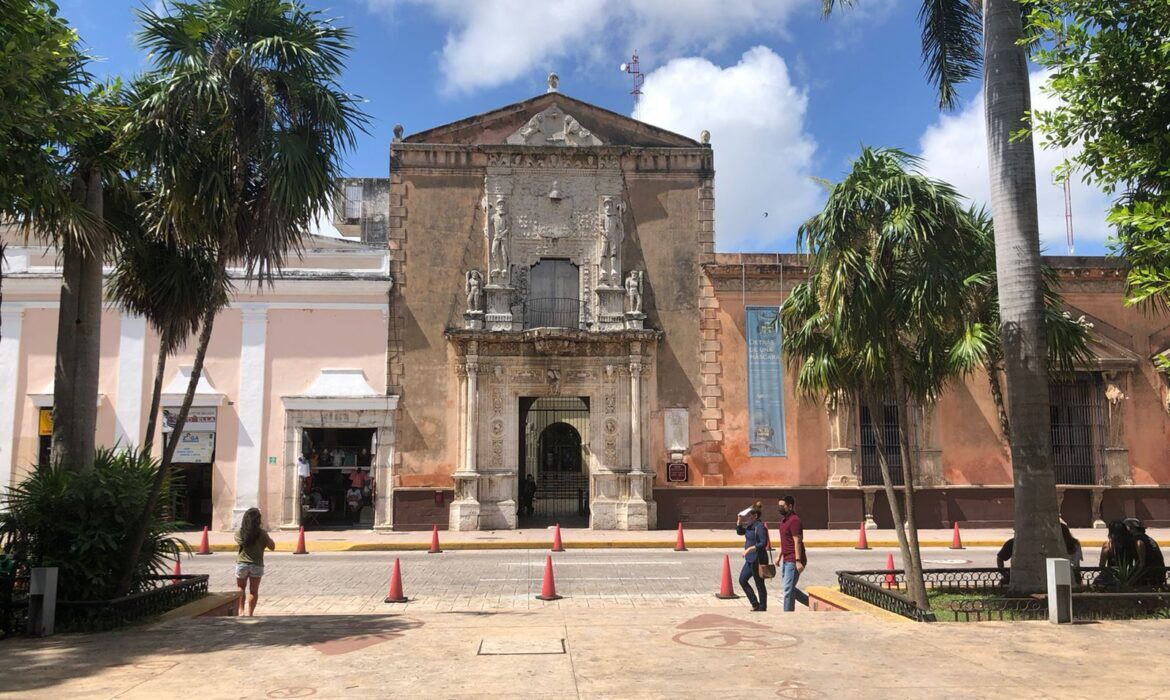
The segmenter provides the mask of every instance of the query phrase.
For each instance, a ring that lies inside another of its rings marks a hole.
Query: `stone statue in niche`
[[[608,196],[603,199],[602,208],[601,231],[604,245],[600,265],[600,283],[618,286],[620,278],[620,273],[618,269],[618,256],[624,236],[622,216],[622,204],[616,197]]]
[[[629,312],[636,314],[642,313],[643,300],[642,283],[642,271],[631,271],[627,277],[626,284],[626,295],[629,302]]]
[[[509,270],[508,247],[508,238],[510,234],[510,221],[508,213],[506,200],[502,197],[497,197],[496,202],[488,219],[489,257],[489,280],[495,280],[501,278],[505,279]]]
[[[483,311],[483,283],[481,273],[477,270],[472,269],[467,273],[465,285],[465,290],[467,307],[466,311],[470,314]]]

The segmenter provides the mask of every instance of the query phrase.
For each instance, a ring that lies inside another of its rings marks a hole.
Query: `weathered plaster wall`
[[[464,275],[469,268],[484,269],[484,243],[481,208],[483,171],[464,174],[436,174],[407,170],[401,174],[403,227],[391,227],[391,254],[397,262],[392,293],[395,330],[398,336],[394,363],[401,389],[398,431],[400,463],[397,486],[450,486],[459,444],[456,380],[444,331],[462,323]]]

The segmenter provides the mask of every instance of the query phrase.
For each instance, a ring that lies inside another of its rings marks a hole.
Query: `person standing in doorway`
[[[768,537],[766,529],[760,519],[763,508],[761,502],[756,503],[738,514],[736,524],[736,533],[745,537],[743,553],[744,562],[739,579],[740,584],[754,611],[763,613],[767,608],[767,592],[764,579],[759,575],[759,563],[766,563]],[[758,597],[750,584],[753,579],[758,590]]]
[[[781,519],[779,525],[781,544],[781,574],[783,585],[783,611],[788,612],[794,611],[796,600],[807,607],[808,603],[807,595],[796,586],[807,561],[801,520],[795,511],[795,498],[790,495],[784,495],[778,502]]]
[[[257,604],[260,582],[264,572],[264,550],[275,550],[275,543],[261,525],[261,511],[254,507],[248,509],[243,516],[241,527],[235,537],[238,548],[236,564],[236,576],[239,595],[237,606],[237,616],[243,616],[245,608],[245,595],[247,592],[247,616],[252,617]]]

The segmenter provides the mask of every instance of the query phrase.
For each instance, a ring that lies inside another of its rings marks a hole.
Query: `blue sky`
[[[926,157],[926,169],[980,202],[988,197],[978,83],[964,87],[962,107],[942,116],[920,66],[916,1],[867,0],[825,22],[819,16],[819,0],[437,0],[305,0],[354,30],[354,50],[342,85],[366,99],[371,129],[346,161],[349,175],[386,176],[392,125],[402,123],[408,134],[544,93],[547,73],[558,72],[563,93],[696,137],[700,129],[710,129],[716,156],[717,248],[726,251],[791,251],[796,227],[823,203],[823,190],[811,178],[839,179],[861,145],[894,146]],[[147,67],[147,57],[135,48],[136,10],[143,0],[59,0],[62,13],[77,28],[92,54],[100,58],[95,74],[128,76]],[[1065,254],[1063,194],[1049,176],[1061,153],[1038,152],[1038,176],[1044,246],[1049,253]],[[1107,233],[1103,214],[1108,198],[1077,183],[1073,195],[1078,254],[1101,254]],[[617,68],[637,48],[646,79],[645,94],[635,112],[630,77]]]

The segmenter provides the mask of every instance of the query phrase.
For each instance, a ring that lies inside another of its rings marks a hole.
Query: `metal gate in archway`
[[[588,437],[589,403],[586,397],[521,397],[520,414],[522,429],[520,437],[520,516],[522,523],[529,526],[557,522],[561,524],[586,524],[575,520],[587,520],[589,511]],[[531,499],[526,498],[526,490],[531,494],[532,486],[525,486],[526,481],[535,486]]]

